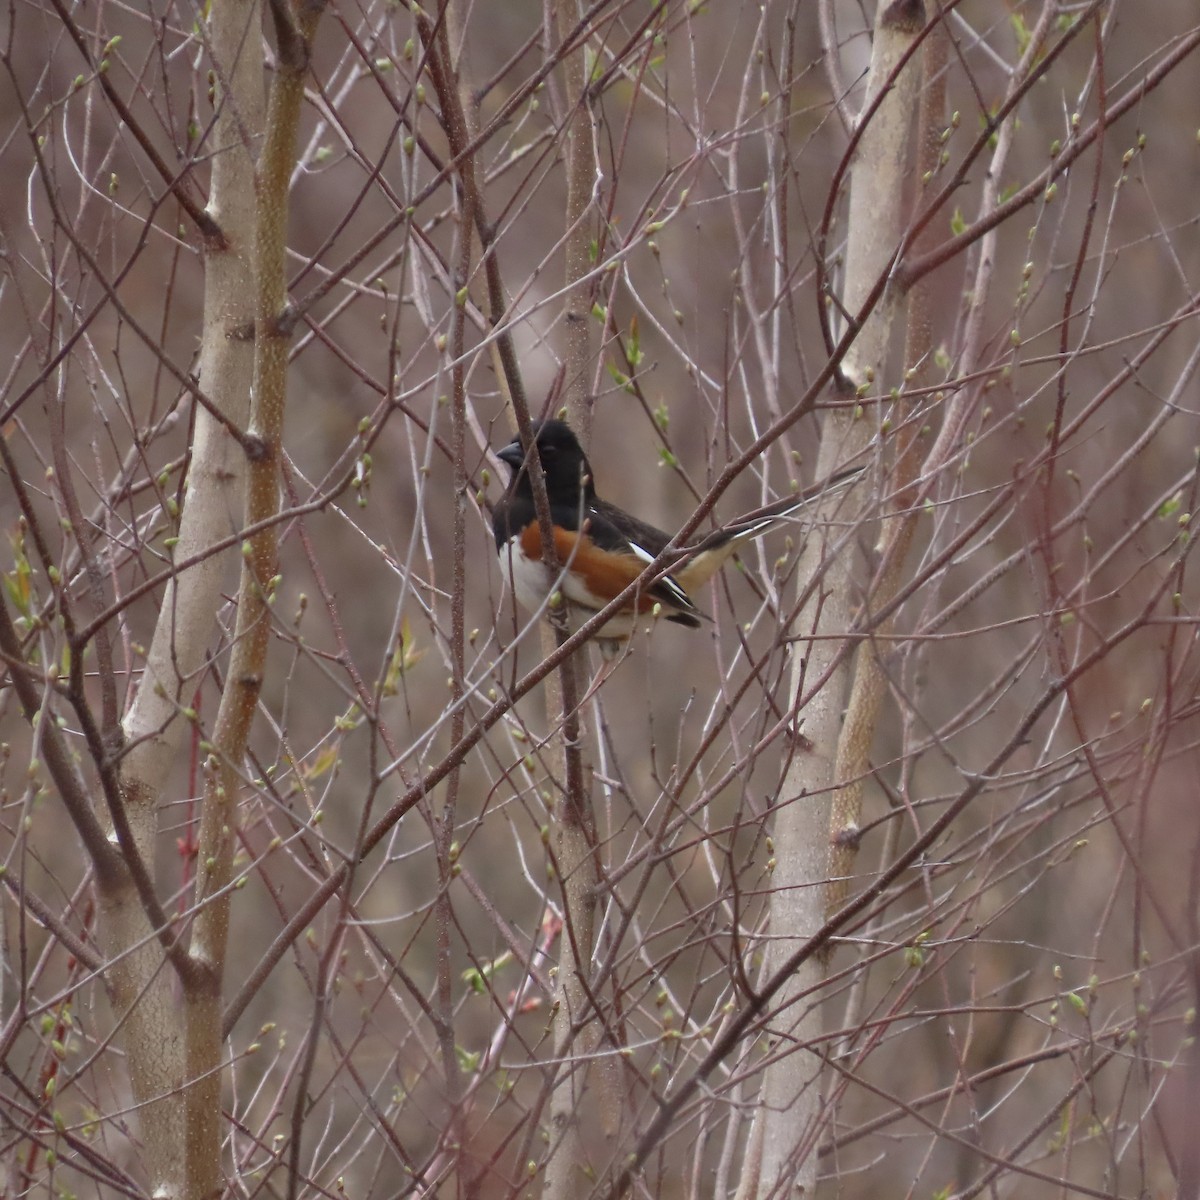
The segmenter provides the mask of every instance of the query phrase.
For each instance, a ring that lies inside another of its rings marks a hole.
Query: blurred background
[[[951,456],[928,488],[892,637],[878,646],[889,682],[852,892],[868,885],[967,787],[978,792],[942,838],[839,937],[824,990],[825,1115],[816,1142],[829,1195],[1185,1195],[1198,1185],[1189,1134],[1200,1093],[1192,1037],[1197,991],[1196,603],[1188,518],[1196,506],[1200,29],[1192,3],[1039,5],[979,0],[946,8],[948,105],[938,177],[908,179],[910,208],[961,170],[955,198],[935,215],[933,385],[908,393],[900,359],[857,400],[882,432],[872,506],[856,527],[824,530],[852,560],[864,613],[889,495],[889,423],[916,422],[930,447],[952,398],[968,413]],[[468,526],[463,590],[469,723],[542,657],[536,622],[505,593],[488,521],[506,474],[492,454],[514,431],[496,368],[479,244],[469,280],[454,275],[462,197],[446,167],[447,140],[409,8],[367,0],[330,7],[317,33],[290,212],[290,295],[297,308],[286,427],[283,542],[269,669],[246,772],[227,994],[237,994],[298,904],[352,852],[360,822],[377,818],[450,748],[453,480],[449,335],[456,302],[466,316]],[[857,4],[596,4],[581,13],[593,162],[589,453],[599,491],[674,532],[740,451],[797,406],[824,367],[844,253],[848,124],[863,102],[873,9]],[[0,493],[6,600],[40,669],[63,658],[54,582],[31,550],[16,483],[40,515],[67,595],[88,602],[77,539],[62,523],[56,428],[113,605],[170,561],[195,409],[177,374],[195,371],[205,256],[128,122],[204,194],[213,79],[200,10],[175,4],[56,6],[30,2],[0,17],[0,410],[13,473]],[[314,1020],[322,1031],[306,1107],[305,1194],[507,1196],[530,1190],[547,1147],[548,985],[561,949],[561,896],[544,840],[556,794],[541,690],[533,690],[468,755],[454,802],[431,787],[252,994],[231,1036],[226,1171],[240,1195],[279,1190],[299,1050]],[[773,810],[804,799],[783,794],[796,553],[809,528],[769,534],[697,599],[712,622],[638,636],[586,719],[603,889],[594,988],[606,1020],[608,1078],[626,1100],[619,1128],[588,1130],[598,1165],[622,1159],[666,1090],[702,1058],[766,946]],[[10,689],[2,693],[5,1019],[21,1025],[4,1066],[6,1191],[104,1194],[76,1143],[49,1156],[43,1080],[58,1073],[58,1108],[79,1143],[138,1178],[124,1077],[103,990],[31,915],[29,895],[90,941],[87,863],[37,765],[30,730]],[[458,5],[443,13],[479,141],[476,166],[530,404],[550,412],[563,387],[564,92],[542,4]],[[664,1197],[733,1193],[768,1052],[753,1037],[731,1054],[646,1166],[640,1188]],[[158,885],[173,907],[187,905],[203,759],[234,621],[226,602],[193,703],[198,718],[161,810]],[[830,389],[716,500],[718,522],[811,483]],[[163,598],[159,589],[125,604],[112,622],[120,700],[127,705]],[[313,1015],[316,964],[340,941],[335,991]],[[1015,87],[1001,177],[989,178],[1002,130],[987,123]],[[455,826],[441,874],[435,845],[443,818]],[[996,235],[982,276],[978,235],[986,224]],[[452,920],[434,920],[441,878]],[[1064,171],[1053,164],[1091,133]]]

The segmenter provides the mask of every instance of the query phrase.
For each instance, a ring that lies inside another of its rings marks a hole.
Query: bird
[[[545,484],[558,568],[546,566],[526,450],[518,437],[498,451],[498,458],[512,471],[508,487],[492,513],[493,532],[503,575],[520,605],[534,613],[547,610],[556,592],[565,603],[567,626],[572,633],[624,591],[671,544],[672,536],[597,496],[592,467],[575,433],[564,420],[550,418],[531,423]],[[865,468],[857,466],[832,474],[829,479],[717,529],[697,541],[672,549],[667,570],[606,620],[594,636],[604,658],[612,663],[635,631],[640,617],[649,612],[691,629],[701,628],[704,616],[691,597],[742,546],[822,496],[846,486]]]

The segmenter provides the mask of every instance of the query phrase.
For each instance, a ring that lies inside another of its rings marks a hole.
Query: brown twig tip
[[[787,738],[793,748],[801,753],[810,753],[815,749],[813,741],[808,737],[798,728],[792,728],[787,731]]]
[[[102,745],[107,756],[107,761],[115,764],[121,757],[125,749],[127,741],[123,727],[118,724],[102,733]]]
[[[292,335],[300,318],[300,311],[296,304],[289,301],[275,319],[272,325],[272,335],[286,338]]]
[[[927,17],[923,0],[894,0],[883,13],[880,23],[881,27],[907,33],[917,33],[925,27]]]
[[[245,433],[241,439],[241,444],[249,462],[254,463],[259,463],[267,461],[272,457],[272,450],[268,441],[260,435],[253,433]]]
[[[223,253],[229,251],[231,247],[231,243],[220,223],[206,209],[197,208],[194,219],[205,253]]]
[[[857,824],[852,823],[836,831],[831,838],[831,844],[836,848],[843,848],[858,851],[862,838],[862,830]]]

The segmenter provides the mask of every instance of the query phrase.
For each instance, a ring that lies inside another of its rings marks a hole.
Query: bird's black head
[[[556,418],[532,423],[550,504],[561,503],[578,506],[581,489],[585,498],[590,500],[594,493],[591,468],[576,436],[566,423]],[[517,490],[531,492],[529,477],[525,468],[526,456],[519,439],[515,439],[498,452],[498,457],[512,469],[514,485]]]

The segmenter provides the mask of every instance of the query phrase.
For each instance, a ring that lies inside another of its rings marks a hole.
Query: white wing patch
[[[668,575],[657,580],[655,586],[666,592],[678,606],[686,611],[694,611],[695,606],[691,599],[679,584]],[[652,555],[642,547],[631,540],[627,542],[635,556],[648,565],[654,562],[656,556]]]

